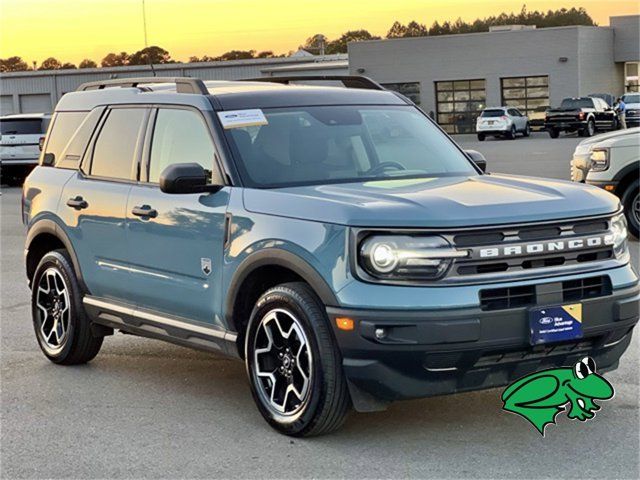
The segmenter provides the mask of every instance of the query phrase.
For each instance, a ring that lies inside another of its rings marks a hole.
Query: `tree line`
[[[453,22],[446,21],[442,23],[434,21],[429,28],[424,24],[414,20],[404,24],[396,20],[385,35],[387,39],[485,32],[492,26],[517,24],[532,25],[542,28],[575,25],[595,26],[596,24],[584,8],[562,8],[545,12],[537,11],[528,11],[524,5],[519,13],[506,13],[466,22],[459,18]],[[317,55],[346,53],[348,43],[361,41],[381,39],[364,29],[347,31],[337,38],[332,40],[320,33],[309,37],[300,48]],[[177,63],[171,57],[168,51],[158,46],[151,46],[130,54],[123,52],[107,54],[100,62],[100,67]],[[90,59],[84,59],[77,66],[69,62],[63,63],[54,57],[47,58],[38,65],[34,62],[30,65],[18,56],[0,59],[0,72],[7,72],[31,70],[47,70],[97,68],[98,64]],[[285,54],[277,55],[272,51],[240,50],[232,50],[219,56],[192,56],[187,60],[191,63],[262,58],[274,58],[287,56]]]

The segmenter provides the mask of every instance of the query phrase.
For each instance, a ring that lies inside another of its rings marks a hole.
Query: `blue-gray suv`
[[[391,401],[501,386],[536,370],[571,364],[588,354],[603,372],[616,368],[638,320],[639,281],[630,264],[626,224],[617,198],[595,187],[561,181],[485,173],[486,161],[476,152],[464,151],[412,102],[364,77],[314,77],[302,85],[295,78],[226,82],[179,78],[120,79],[86,84],[61,99],[53,116],[39,164],[25,182],[22,203],[24,222],[28,227],[25,257],[36,337],[44,354],[55,363],[69,365],[91,361],[114,330],[243,358],[258,410],[273,427],[286,434],[300,436],[323,434],[340,426],[349,410],[372,411],[384,409]]]

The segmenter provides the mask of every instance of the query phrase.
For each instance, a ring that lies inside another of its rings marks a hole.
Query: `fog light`
[[[387,334],[386,330],[383,328],[376,328],[375,333],[375,335],[376,339],[380,340],[385,338]]]

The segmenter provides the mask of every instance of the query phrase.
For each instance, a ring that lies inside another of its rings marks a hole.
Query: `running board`
[[[87,314],[93,323],[120,330],[135,335],[167,341],[172,343],[197,349],[222,353],[238,358],[239,354],[236,342],[237,333],[174,317],[168,317],[150,311],[138,309],[134,306],[90,296],[84,296],[83,303]]]

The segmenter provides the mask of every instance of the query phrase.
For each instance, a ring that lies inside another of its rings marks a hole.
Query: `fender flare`
[[[35,221],[29,228],[25,244],[25,260],[33,240],[41,234],[48,234],[52,235],[62,242],[69,255],[78,281],[83,291],[88,293],[89,291],[85,284],[79,262],[71,241],[66,233],[60,225],[52,219],[45,218]]]
[[[333,291],[321,275],[307,262],[299,256],[288,251],[276,248],[266,248],[250,255],[242,261],[236,270],[230,283],[225,298],[225,319],[228,327],[232,327],[235,302],[239,289],[246,278],[259,267],[270,265],[284,267],[294,272],[307,282],[319,297],[325,306],[339,306],[338,301]]]
[[[624,167],[615,174],[612,180],[614,182],[616,182],[616,192],[620,197],[622,194],[622,192],[619,192],[618,189],[619,184],[624,180],[627,175],[640,172],[640,161],[632,162]]]

